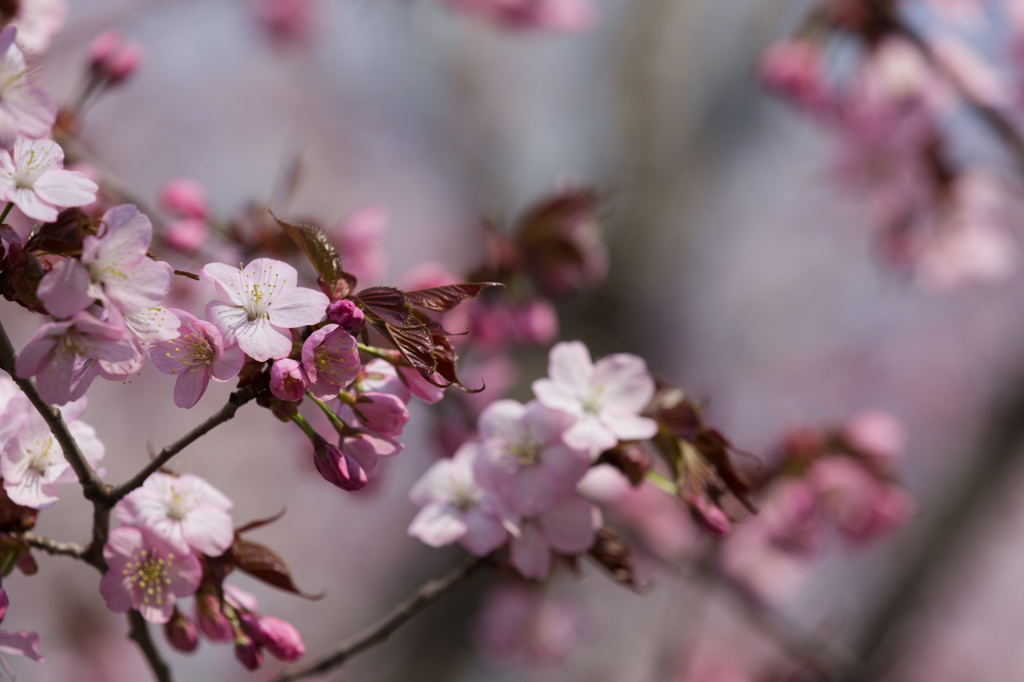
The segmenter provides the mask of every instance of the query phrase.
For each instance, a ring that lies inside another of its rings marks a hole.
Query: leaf
[[[357,284],[357,279],[353,274],[343,271],[339,272],[337,281],[333,283],[326,282],[323,277],[318,277],[317,284],[321,291],[332,301],[340,300],[348,297],[355,288]]]
[[[478,393],[484,390],[486,386],[483,382],[479,389],[470,389],[462,383],[457,374],[457,356],[448,338],[448,334],[438,324],[431,321],[427,326],[431,333],[433,348],[433,353],[436,363],[435,371],[449,383],[440,384],[434,380],[432,376],[423,376],[431,383],[440,387],[453,386],[464,392],[471,393]]]
[[[424,323],[415,315],[415,311],[409,306],[403,291],[393,287],[375,286],[360,291],[354,298],[368,310],[374,314],[390,327],[400,329],[420,328]]]
[[[433,352],[433,340],[430,333],[425,327],[406,329],[395,329],[383,323],[368,316],[368,321],[391,341],[413,368],[426,377],[433,374],[437,367],[437,361]]]
[[[61,211],[56,220],[52,223],[43,224],[29,239],[26,249],[32,251],[43,252],[70,257],[76,257],[81,256],[84,239],[92,223],[87,213],[78,208],[70,208]]]
[[[712,428],[708,428],[703,430],[694,445],[714,467],[721,479],[732,494],[753,514],[758,514],[757,508],[750,497],[751,486],[747,481],[734,467],[729,456],[729,451],[732,447],[728,440],[718,431]]]
[[[311,262],[319,275],[328,285],[335,285],[343,271],[340,257],[335,247],[328,236],[319,228],[311,225],[298,223],[290,223],[282,220],[271,212],[271,215],[277,223],[295,242]]]
[[[438,312],[448,312],[464,300],[475,297],[484,290],[494,287],[505,288],[503,284],[495,282],[482,282],[480,283],[467,283],[443,286],[408,292],[405,292],[405,298],[408,303],[416,307]]]
[[[280,589],[311,600],[321,599],[325,594],[315,595],[308,595],[298,590],[293,581],[288,568],[283,559],[275,552],[264,545],[236,537],[232,550],[237,567],[255,578]]]
[[[640,586],[637,577],[634,559],[630,547],[608,528],[603,527],[597,530],[595,544],[588,550],[588,554],[618,582],[635,588]]]
[[[606,463],[616,468],[627,477],[633,487],[639,486],[645,479],[647,472],[651,467],[651,459],[644,445],[640,442],[622,443],[611,450],[604,451],[598,459],[598,463]]]
[[[236,535],[263,527],[279,520],[286,512],[286,508],[282,508],[280,512],[270,517],[254,520],[234,530]]]

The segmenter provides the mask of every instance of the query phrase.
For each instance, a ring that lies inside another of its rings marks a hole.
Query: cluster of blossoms
[[[912,268],[918,281],[926,288],[947,288],[970,282],[1003,278],[1010,273],[1018,258],[1011,227],[1016,206],[1011,188],[994,172],[959,161],[948,138],[960,104],[992,111],[1010,111],[1014,101],[1006,95],[1012,88],[965,42],[949,32],[934,39],[918,36],[901,15],[902,3],[871,3],[858,0],[836,0],[825,4],[796,35],[774,44],[763,54],[760,71],[763,82],[836,133],[840,143],[838,173],[842,181],[867,196],[877,224],[880,252],[887,261],[902,268]],[[857,59],[847,59],[851,36],[856,45]]]

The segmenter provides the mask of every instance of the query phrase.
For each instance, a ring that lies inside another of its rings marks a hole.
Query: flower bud
[[[181,613],[175,608],[170,619],[164,626],[164,633],[167,640],[172,647],[182,652],[190,652],[195,650],[198,645],[198,639],[196,631],[190,619]]]
[[[273,395],[281,400],[294,402],[301,400],[308,389],[309,384],[299,361],[287,358],[274,361],[270,373],[270,389]]]
[[[136,43],[129,43],[121,46],[112,53],[105,61],[105,70],[109,77],[111,85],[116,85],[121,83],[132,75],[142,62],[144,55],[143,47]]]
[[[239,635],[235,640],[235,653],[236,657],[246,669],[252,671],[261,667],[263,660],[259,645],[246,635],[239,633]]]
[[[113,29],[109,29],[99,34],[90,44],[88,50],[88,57],[91,68],[96,69],[102,68],[107,60],[122,43],[122,37],[119,31]]]
[[[318,434],[315,434],[314,443],[314,462],[317,469],[323,478],[333,485],[347,491],[351,492],[361,489],[366,485],[368,478],[366,471],[354,460],[329,443]]]
[[[162,208],[170,213],[183,218],[205,220],[208,216],[208,207],[204,189],[200,184],[193,180],[186,178],[178,178],[169,181],[163,185],[158,196]]]
[[[239,618],[243,629],[256,643],[266,648],[275,658],[287,662],[295,661],[305,653],[305,647],[300,634],[291,624],[283,620],[269,616],[260,616],[251,613],[241,612]]]
[[[513,313],[513,322],[515,333],[522,342],[539,345],[548,345],[557,338],[559,329],[558,317],[553,305],[545,299],[538,298],[518,306]]]
[[[337,324],[347,331],[352,332],[356,331],[363,325],[365,318],[365,314],[349,299],[334,300],[328,307],[327,312],[327,319],[331,322]]]
[[[409,418],[409,412],[404,402],[398,397],[393,395],[375,392],[370,392],[359,395],[352,407],[359,420],[370,430],[389,438],[396,438],[401,435],[404,426]]]
[[[161,233],[163,241],[177,251],[187,254],[194,254],[201,250],[208,240],[209,236],[209,227],[204,220],[196,219],[185,219],[168,224]]]
[[[206,590],[196,595],[195,602],[195,618],[200,630],[208,640],[216,642],[223,642],[230,641],[235,637],[230,622],[221,611],[219,602],[215,594]]]

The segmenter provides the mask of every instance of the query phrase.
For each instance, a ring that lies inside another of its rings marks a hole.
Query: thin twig
[[[41,399],[32,380],[19,378],[15,373],[16,354],[2,323],[0,323],[0,368],[9,374],[25,394],[47,424],[51,432],[61,447],[65,458],[70,464],[82,486],[84,497],[94,503],[105,498],[107,491],[106,487],[86,460],[62,418],[60,410],[47,404]]]
[[[414,595],[398,606],[375,624],[356,636],[339,644],[336,648],[307,665],[290,672],[283,672],[272,680],[272,682],[291,682],[316,675],[320,675],[341,666],[350,658],[385,641],[404,624],[431,604],[453,591],[465,582],[475,573],[487,564],[486,559],[472,559],[441,578],[432,580],[421,587]]]
[[[88,544],[69,543],[56,541],[46,537],[36,535],[29,532],[24,532],[18,537],[31,546],[45,551],[51,555],[67,556],[73,558],[81,560],[85,560],[89,548]]]
[[[148,624],[139,612],[135,610],[128,611],[129,631],[129,638],[135,641],[143,652],[158,682],[173,682],[169,666],[163,659],[152,639],[149,631]]]
[[[174,443],[166,447],[162,451],[131,479],[111,489],[106,496],[105,503],[108,507],[115,504],[126,495],[142,485],[149,476],[161,468],[172,458],[198,439],[212,430],[217,426],[232,419],[239,408],[254,399],[262,390],[258,383],[250,385],[231,394],[226,405],[200,425]]]

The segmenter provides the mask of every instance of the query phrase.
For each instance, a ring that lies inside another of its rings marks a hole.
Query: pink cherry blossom
[[[258,361],[288,357],[292,349],[292,339],[287,329],[315,324],[323,320],[329,301],[325,294],[307,288],[297,287],[297,272],[293,267],[281,261],[263,258],[252,261],[242,270],[220,263],[207,264],[201,271],[204,276],[213,281],[221,298],[210,302],[206,308],[206,317],[218,327],[226,343],[237,343],[246,354]]]
[[[792,100],[797,104],[813,112],[823,112],[831,102],[830,88],[826,80],[823,66],[824,54],[818,43],[812,40],[796,38],[783,40],[772,45],[760,56],[759,69],[761,80],[768,89]]]
[[[843,432],[850,444],[872,459],[887,472],[894,472],[905,452],[907,441],[906,429],[901,422],[888,413],[878,410],[864,410],[851,417],[844,425]]]
[[[379,457],[389,457],[399,454],[405,447],[393,439],[371,433],[356,431],[355,435],[347,435],[341,439],[339,446],[346,455],[355,461],[368,477],[372,478],[378,472]]]
[[[80,172],[63,170],[64,153],[58,144],[50,140],[40,139],[34,140],[22,137],[14,143],[13,156],[4,153],[0,154],[0,200],[12,202],[28,217],[43,222],[51,222],[56,219],[61,208],[87,205],[96,201],[97,185]]]
[[[369,282],[377,280],[383,273],[387,263],[385,254],[381,245],[381,240],[386,229],[388,220],[388,211],[384,207],[372,205],[357,210],[346,216],[337,229],[335,241],[346,270],[356,276],[360,282]]]
[[[95,361],[94,371],[108,380],[122,380],[139,371],[143,366],[150,347],[157,343],[175,338],[179,335],[180,322],[177,316],[160,306],[142,310],[122,313],[120,317],[125,327],[125,340],[132,348],[135,355],[127,360],[117,362],[104,360]]]
[[[152,226],[148,218],[133,205],[125,204],[111,209],[104,214],[97,236],[87,236],[84,242],[81,261],[67,257],[56,264],[40,283],[38,294],[50,313],[58,317],[66,317],[84,309],[96,299],[101,300],[112,311],[134,312],[158,306],[170,291],[173,270],[169,264],[151,259],[146,255],[152,240]]]
[[[544,599],[540,592],[522,584],[511,583],[499,586],[488,595],[479,615],[478,639],[485,653],[496,660],[522,659],[531,664],[541,666],[558,665],[583,636],[581,615],[570,603]]]
[[[177,375],[174,393],[174,402],[178,407],[191,408],[196,404],[207,388],[210,379],[219,382],[227,382],[237,376],[245,361],[245,356],[237,345],[225,346],[218,329],[213,325],[197,318],[182,310],[172,309],[171,313],[179,319],[181,325],[175,338],[154,345],[151,354],[153,362],[162,373]]]
[[[1,416],[5,423],[17,424],[17,431],[7,439],[0,456],[0,473],[5,491],[14,503],[37,509],[47,509],[57,502],[58,496],[55,484],[76,482],[75,475],[47,424],[32,406],[24,394],[20,393],[11,400]],[[61,411],[69,430],[89,464],[95,467],[103,457],[105,450],[92,427],[78,420],[87,405],[85,397],[69,404]]]
[[[576,32],[590,29],[596,21],[596,8],[587,0],[448,0],[449,4],[459,10],[482,18],[501,27],[513,30],[548,30]]]
[[[115,506],[114,514],[122,524],[143,528],[160,538],[183,554],[193,550],[211,557],[221,556],[234,542],[234,532],[231,518],[227,511],[233,506],[231,501],[219,491],[200,477],[190,474],[175,476],[158,472],[151,475],[141,487],[131,492]]]
[[[435,404],[444,397],[444,390],[426,381],[419,372],[411,367],[403,365],[396,367],[386,360],[374,359],[365,365],[355,384],[358,391],[362,393],[369,392],[385,393],[394,395],[407,404],[412,395],[429,404]]]
[[[282,43],[300,41],[308,37],[312,32],[315,25],[314,18],[314,0],[252,0],[255,17],[264,27],[273,39]]]
[[[44,658],[38,654],[38,650],[40,643],[40,639],[37,633],[23,630],[15,632],[0,630],[0,652],[24,656],[36,662],[44,662]],[[0,586],[0,621],[4,620],[9,603],[5,590]],[[9,671],[5,663],[4,668]]]
[[[274,617],[256,614],[249,611],[240,610],[238,614],[242,629],[258,645],[266,649],[278,660],[289,662],[295,661],[305,653],[305,647],[300,634],[290,623]]]
[[[263,660],[261,648],[252,638],[242,633],[235,635],[235,654],[236,658],[247,670],[254,671],[261,667]]]
[[[270,389],[273,395],[281,400],[295,402],[301,400],[309,388],[308,380],[300,362],[290,358],[284,358],[275,361],[271,367],[270,376]]]
[[[205,220],[195,219],[184,219],[168,223],[161,233],[161,237],[168,246],[186,254],[196,254],[207,244],[210,234],[210,228]]]
[[[63,27],[67,13],[67,5],[66,0],[19,0],[17,13],[11,23],[18,29],[17,42],[25,49],[30,52],[40,54],[47,51],[53,38]]]
[[[479,449],[468,443],[458,450],[453,458],[441,460],[432,465],[411,488],[408,499],[422,508],[408,528],[408,533],[435,548],[458,541],[474,555],[483,556],[504,544],[508,537],[501,512],[492,494],[481,488],[473,477],[473,463]]]
[[[169,621],[164,624],[164,634],[169,644],[176,650],[187,653],[195,650],[198,646],[198,636],[194,625],[190,619],[175,608]]]
[[[171,618],[177,598],[192,595],[198,587],[202,576],[201,564],[196,556],[173,545],[146,527],[140,528],[122,526],[111,532],[103,551],[103,556],[108,568],[100,583],[100,591],[110,610],[120,613],[136,608],[147,621],[164,624]]]
[[[16,360],[16,374],[21,378],[36,377],[37,386],[40,396],[49,404],[62,405],[83,395],[94,375],[94,370],[77,363],[79,359],[119,362],[135,357],[135,349],[123,339],[125,332],[124,326],[101,321],[84,312],[77,312],[70,321],[44,324],[29,341]],[[78,372],[84,372],[86,377],[79,376]]]
[[[590,548],[596,538],[596,531],[601,525],[601,514],[598,508],[577,497],[569,497],[538,516],[522,519],[511,543],[511,558],[513,566],[525,577],[543,581],[550,573],[552,561],[552,551],[568,555],[580,554]]]
[[[29,138],[40,138],[48,134],[54,123],[56,115],[56,105],[46,91],[33,82],[33,75],[21,50],[12,43],[16,29],[9,25],[0,37],[0,85],[0,148],[7,150],[14,146],[19,134]]]
[[[229,620],[223,613],[220,606],[220,601],[215,593],[205,588],[196,594],[194,618],[204,636],[212,642],[223,642],[232,641],[234,637],[233,629]]]
[[[909,494],[900,487],[877,478],[862,465],[852,458],[843,456],[829,456],[817,460],[808,472],[809,481],[817,495],[823,513],[834,521],[843,538],[850,544],[861,545],[895,529],[909,520],[914,506]]]
[[[566,430],[576,421],[571,414],[534,402],[524,405],[512,400],[500,400],[493,403],[479,416],[478,430],[483,442],[472,446],[480,451],[474,465],[474,474],[483,487],[494,492],[513,513],[526,516],[546,511],[571,494],[590,466],[591,458],[588,451],[569,447],[563,440]]]
[[[302,345],[302,365],[309,382],[309,391],[316,399],[329,400],[337,397],[340,390],[352,382],[359,371],[360,363],[356,340],[346,331],[337,324],[328,324],[312,333]]]
[[[348,406],[359,421],[368,430],[385,437],[393,439],[399,437],[409,418],[409,412],[404,402],[397,396],[384,393],[368,392],[358,395],[354,402]]]
[[[652,438],[658,430],[654,420],[639,416],[654,395],[655,385],[642,358],[634,355],[621,353],[608,356],[594,364],[586,347],[581,341],[557,343],[549,354],[549,378],[536,380],[532,385],[534,392],[541,403],[551,408],[564,410],[579,419],[565,434],[565,443],[573,448],[590,449],[596,453],[615,446],[620,440],[634,440]]]
[[[205,191],[202,185],[190,178],[178,178],[169,181],[162,186],[159,193],[159,200],[162,208],[177,217],[205,221],[209,214],[209,209]]]

